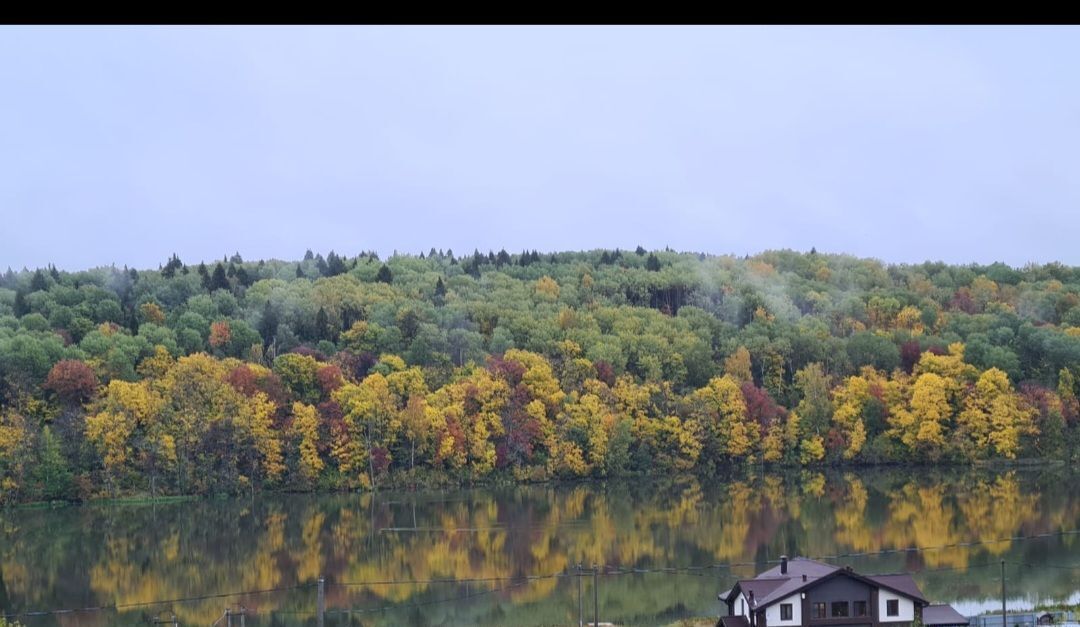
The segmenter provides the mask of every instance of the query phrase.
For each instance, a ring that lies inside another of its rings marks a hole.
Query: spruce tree
[[[324,308],[320,307],[316,316],[316,339],[321,340],[326,340],[330,339],[330,326],[328,316]]]
[[[225,269],[220,262],[216,266],[211,278],[210,291],[221,289],[229,290],[230,286]]]
[[[44,291],[48,289],[48,282],[45,277],[45,274],[39,269],[37,269],[32,277],[30,285],[31,291]]]
[[[380,268],[377,274],[376,279],[377,281],[389,284],[392,283],[392,274],[390,270],[386,264],[383,264]]]

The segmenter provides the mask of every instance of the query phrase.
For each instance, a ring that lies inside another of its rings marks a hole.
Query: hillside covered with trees
[[[711,472],[752,463],[783,465],[900,462],[966,462],[1003,458],[1070,459],[1080,448],[1077,395],[1080,370],[1080,269],[1053,264],[1015,269],[1008,266],[895,265],[838,255],[773,251],[746,258],[644,250],[629,251],[481,253],[457,257],[450,250],[390,257],[306,254],[302,262],[244,261],[238,254],[211,264],[185,265],[175,254],[158,270],[104,268],[68,273],[52,267],[0,275],[0,501],[247,491],[369,488],[401,481],[470,481],[490,477],[536,480],[679,471]]]

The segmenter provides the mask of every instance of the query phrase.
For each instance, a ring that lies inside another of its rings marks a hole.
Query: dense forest
[[[52,267],[0,274],[0,500],[81,499],[105,496],[366,488],[399,483],[512,479],[522,481],[680,471],[711,472],[755,463],[781,465],[953,462],[1025,458],[1064,459],[1080,450],[1077,395],[1080,370],[1080,268],[1049,265],[894,265],[842,255],[772,251],[744,258],[639,249],[635,251],[453,253],[433,250],[421,255],[305,255],[302,261],[245,261],[237,254],[209,264],[185,265],[175,254],[157,270],[103,268],[71,273]]]

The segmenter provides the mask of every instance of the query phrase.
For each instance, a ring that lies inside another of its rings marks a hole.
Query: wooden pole
[[[579,619],[579,627],[584,627],[583,618],[583,601],[581,575],[581,564],[579,563],[576,567],[576,574],[578,593]]]
[[[318,627],[325,627],[325,582],[324,577],[320,576],[318,580],[317,616],[317,621]]]
[[[594,626],[599,626],[598,615],[598,566],[594,564],[593,567],[594,601]]]
[[[1007,627],[1006,591],[1005,568],[1005,561],[1001,560],[1001,584],[1002,606],[1003,627]]]

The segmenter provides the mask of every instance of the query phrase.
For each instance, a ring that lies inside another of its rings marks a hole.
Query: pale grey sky
[[[420,252],[433,247],[456,251],[657,247],[739,254],[784,247],[856,254],[894,261],[1061,262],[1078,265],[1076,208],[1080,199],[1080,31],[1072,27],[454,27],[378,28],[360,27],[0,27],[0,268],[55,264],[69,270],[111,263],[154,268],[174,251],[189,263],[239,251],[246,258],[299,258],[306,248],[352,255],[361,250]]]

